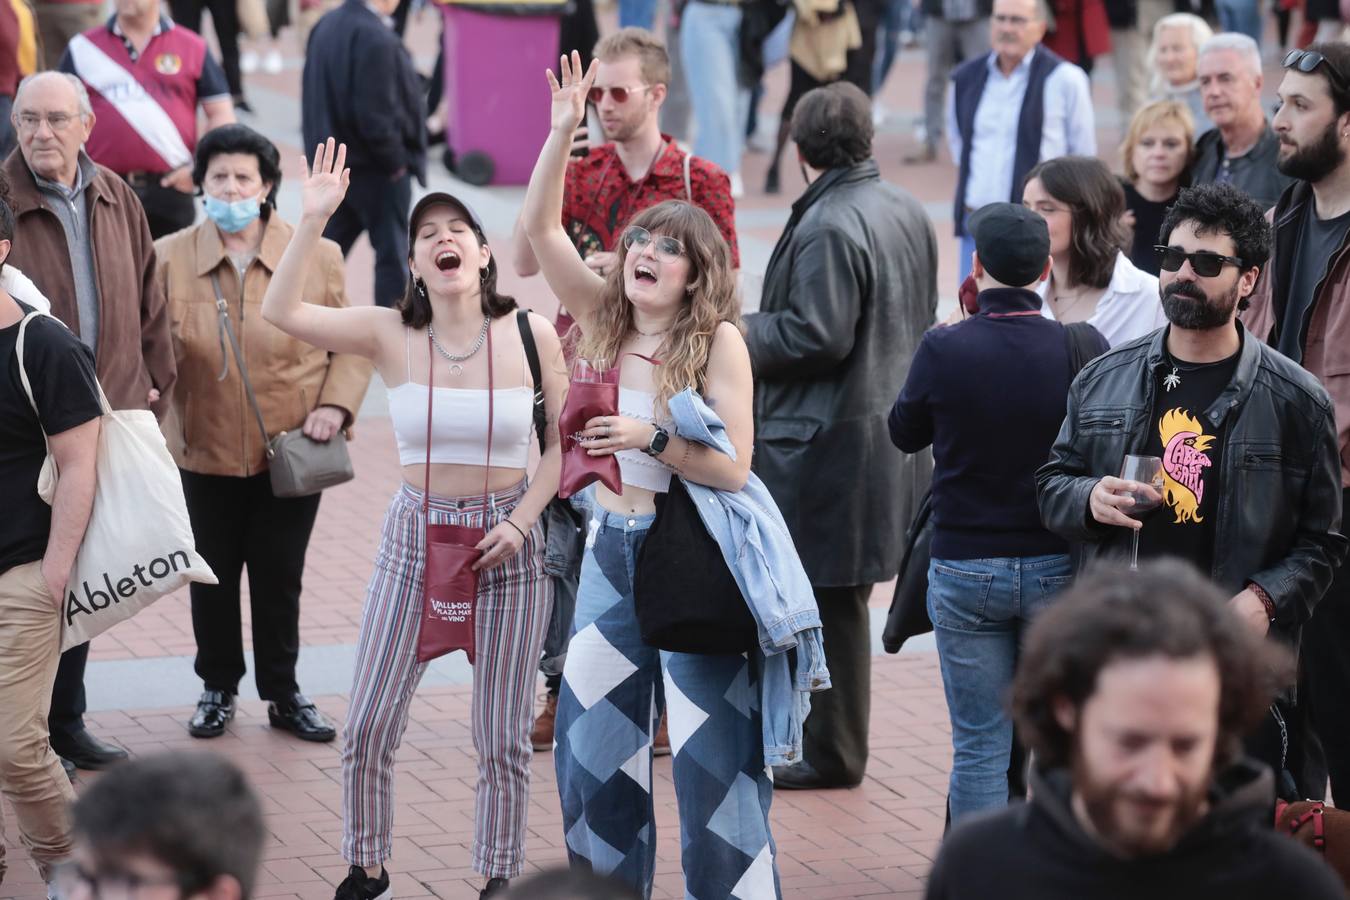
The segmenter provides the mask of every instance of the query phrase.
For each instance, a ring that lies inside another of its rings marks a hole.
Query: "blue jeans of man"
[[[1222,30],[1241,33],[1250,36],[1260,47],[1264,22],[1261,0],[1216,0],[1216,7]]]
[[[929,568],[928,612],[933,623],[945,693],[952,726],[953,762],[949,785],[949,806],[953,825],[972,813],[1005,805],[1008,799],[1008,768],[1013,736],[1012,724],[1004,709],[1004,697],[1011,682],[1025,628],[1070,580],[1071,566],[1069,555],[953,560],[933,558]]]
[[[717,165],[730,175],[739,172],[749,105],[749,90],[740,85],[738,76],[739,34],[742,12],[738,6],[690,0],[683,11],[680,27],[680,50],[696,128],[693,150],[696,155]]]

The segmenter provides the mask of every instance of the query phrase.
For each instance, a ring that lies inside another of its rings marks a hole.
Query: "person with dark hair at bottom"
[[[1051,271],[1050,237],[1044,218],[1024,206],[996,202],[973,214],[969,224],[976,241],[974,272],[979,289],[979,313],[960,323],[926,332],[915,354],[905,384],[888,417],[892,441],[907,454],[933,446],[932,504],[935,525],[928,576],[928,610],[933,623],[952,729],[953,758],[948,807],[953,824],[978,811],[1005,805],[1009,798],[1008,760],[1013,746],[1013,729],[1001,706],[1027,625],[1053,601],[1072,574],[1067,542],[1043,527],[1036,507],[1035,478],[1063,419],[1064,400],[1081,361],[1107,351],[1107,341],[1089,324],[1082,354],[1074,354],[1066,327],[1040,315],[1041,298],[1033,290]],[[991,383],[1010,387],[1008,391],[990,391]]]
[[[72,809],[74,848],[70,861],[57,867],[55,885],[62,900],[81,900],[114,897],[195,900],[245,900],[253,895],[262,860],[266,831],[259,798],[238,766],[212,753],[159,753],[134,760],[99,779],[83,793]]]
[[[316,442],[345,441],[369,382],[370,364],[356,355],[327,352],[283,333],[261,317],[262,297],[294,231],[274,207],[281,177],[280,153],[273,143],[246,125],[230,124],[207,133],[198,145],[193,177],[204,196],[207,220],[157,242],[158,273],[169,297],[180,383],[165,434],[179,468],[197,547],[221,582],[190,587],[193,630],[197,648],[194,669],[205,687],[187,727],[195,738],[219,737],[234,714],[239,682],[246,672],[240,613],[240,576],[247,566],[256,682],[271,724],[310,741],[332,741],[336,729],[301,692],[295,676],[299,652],[299,617],[305,556],[322,495],[281,498],[272,493],[267,446],[257,417],[270,437],[297,429]],[[325,240],[318,246],[305,286],[305,301],[328,309],[347,307],[343,262],[337,245]]]
[[[860,783],[867,765],[870,700],[870,637],[867,604],[873,585],[896,577],[905,532],[927,481],[915,458],[901,455],[891,443],[886,420],[920,338],[933,322],[937,299],[937,251],[934,230],[921,205],[906,191],[882,181],[872,153],[873,128],[869,98],[852,83],[838,82],[806,93],[794,111],[791,133],[808,186],[796,203],[766,269],[761,310],[746,317],[746,338],[755,374],[753,466],[778,502],[812,585],[821,616],[832,689],[814,697],[804,726],[803,763],[774,769],[775,788],[845,787]]]
[[[1303,627],[1327,589],[1348,545],[1341,532],[1341,471],[1332,399],[1312,375],[1246,332],[1236,315],[1253,289],[1269,254],[1270,227],[1253,199],[1229,184],[1208,184],[1184,190],[1166,215],[1160,236],[1162,301],[1170,326],[1120,346],[1087,366],[1070,389],[1067,414],[1048,461],[1037,474],[1039,507],[1046,527],[1079,546],[1082,562],[1138,552],[1140,559],[1174,555],[1193,563],[1230,594],[1229,605],[1249,628],[1297,652]],[[1290,692],[1282,695],[1248,740],[1248,751],[1279,774],[1282,797],[1322,797],[1326,776],[1309,764],[1301,709]],[[1126,454],[1159,458],[1156,483],[1118,477]],[[1136,505],[1154,514],[1131,516]]]
[[[1273,256],[1242,318],[1255,337],[1265,340],[1316,376],[1335,402],[1343,500],[1350,502],[1350,329],[1350,306],[1344,301],[1350,282],[1350,131],[1350,44],[1329,42],[1291,53],[1285,58],[1285,74],[1278,90],[1282,103],[1272,122],[1280,143],[1278,162],[1281,172],[1298,180],[1283,193],[1271,214],[1274,225]],[[1342,566],[1306,628],[1302,651],[1304,682],[1300,689],[1325,754],[1332,794],[1340,806],[1350,806],[1350,716],[1345,715],[1345,692],[1350,679],[1350,568]]]
[[[1241,754],[1242,736],[1265,716],[1280,674],[1292,676],[1288,654],[1247,627],[1221,591],[1182,561],[1145,562],[1137,572],[1107,568],[1083,577],[1031,626],[1012,689],[1012,715],[1035,756],[1031,800],[953,829],[928,876],[927,900],[1042,900],[1056,897],[1101,900],[1189,900],[1198,894],[1234,900],[1292,897],[1327,900],[1346,896],[1337,878],[1314,852],[1272,829],[1272,773]]]

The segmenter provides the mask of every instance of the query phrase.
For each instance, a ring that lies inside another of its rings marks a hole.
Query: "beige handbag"
[[[213,272],[211,278],[216,297],[220,326],[228,338],[265,445],[273,494],[280,498],[292,498],[312,495],[353,479],[354,474],[344,435],[340,433],[325,442],[314,441],[300,431],[283,432],[269,438],[236,336],[230,321],[217,274]]]

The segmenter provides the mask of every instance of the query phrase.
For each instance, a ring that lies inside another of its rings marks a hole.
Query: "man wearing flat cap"
[[[977,313],[954,325],[930,330],[919,345],[889,420],[892,441],[906,454],[933,447],[932,499],[935,528],[932,542],[928,598],[952,726],[954,757],[949,786],[951,822],[1009,802],[1008,768],[1014,733],[1002,702],[1012,678],[1018,648],[1027,625],[1070,579],[1069,543],[1042,526],[1036,503],[1035,471],[1044,462],[1061,424],[1076,358],[1095,356],[1107,350],[1106,340],[1088,324],[1067,327],[1041,315],[1041,300],[1035,289],[1050,273],[1049,235],[1044,218],[1026,207],[1002,202],[985,205],[968,222],[976,246],[972,272],[979,290]]]

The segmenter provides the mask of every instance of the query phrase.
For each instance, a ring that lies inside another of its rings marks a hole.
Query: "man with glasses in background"
[[[1045,527],[1081,547],[1080,565],[1128,553],[1136,530],[1139,557],[1177,556],[1195,565],[1230,595],[1229,606],[1255,633],[1273,638],[1297,653],[1303,626],[1326,591],[1347,548],[1341,525],[1341,468],[1331,399],[1315,378],[1248,332],[1236,319],[1254,288],[1269,255],[1270,229],[1257,203],[1231,184],[1206,184],[1182,191],[1161,227],[1161,300],[1170,326],[1121,346],[1086,366],[1070,388],[1066,418],[1047,462],[1037,473],[1039,507]],[[1307,764],[1302,713],[1291,692],[1282,696],[1247,742],[1247,752],[1272,767],[1284,799],[1321,798],[1326,782]],[[1158,458],[1161,464],[1158,480],[1148,484],[1116,477],[1127,454]]]
[[[669,58],[663,43],[646,29],[628,27],[604,38],[595,47],[594,56],[599,62],[596,79],[588,99],[599,118],[607,143],[590,147],[580,129],[573,154],[582,154],[569,165],[564,186],[563,224],[589,268],[607,277],[617,265],[617,246],[628,223],[637,214],[666,200],[683,200],[705,209],[730,246],[732,267],[739,267],[733,202],[728,175],[714,164],[687,153],[659,129],[659,111],[667,95],[670,78]],[[552,635],[569,632],[580,563],[579,547],[573,563],[561,564],[562,555],[554,553],[555,541],[550,538],[548,558],[555,579],[554,618],[545,647],[546,697],[530,737],[536,751],[552,750],[554,720],[565,646],[559,647]],[[518,276],[527,277],[539,272],[539,265],[518,219],[512,240],[513,266]],[[664,716],[655,738],[654,753],[661,756],[670,753]],[[555,322],[559,335],[566,335],[574,321],[560,306]]]
[[[1281,105],[1271,124],[1279,140],[1278,168],[1295,182],[1282,193],[1273,211],[1274,243],[1271,260],[1243,318],[1251,331],[1316,376],[1335,402],[1342,490],[1350,485],[1350,308],[1344,300],[1350,287],[1350,162],[1350,44],[1328,43],[1290,52],[1283,63],[1286,71],[1278,90]],[[1325,753],[1332,793],[1340,805],[1350,805],[1350,717],[1345,714],[1344,692],[1350,681],[1350,658],[1344,651],[1350,643],[1350,570],[1343,566],[1313,615],[1303,645],[1302,698]]]

